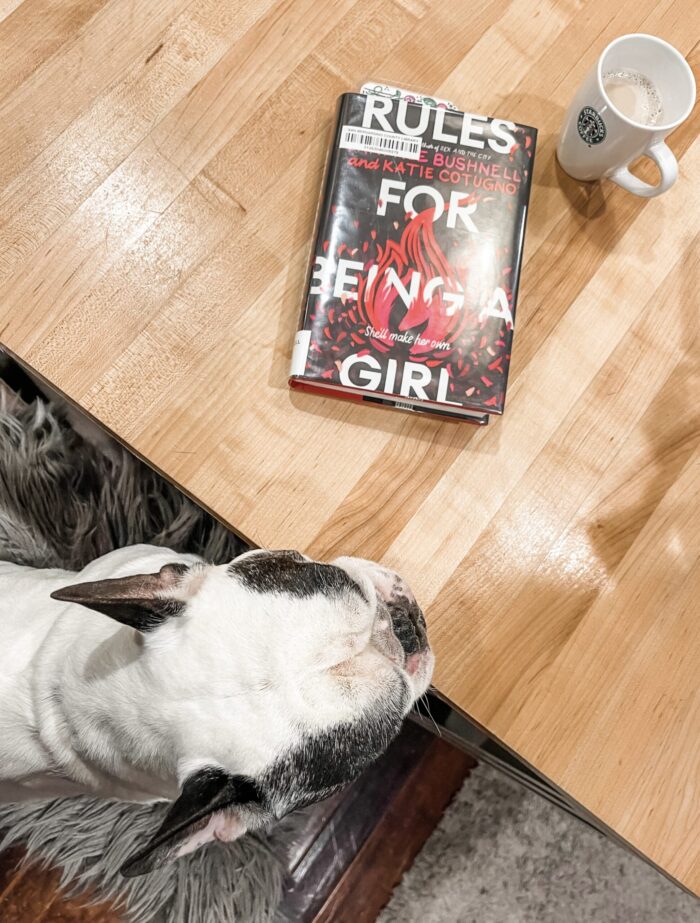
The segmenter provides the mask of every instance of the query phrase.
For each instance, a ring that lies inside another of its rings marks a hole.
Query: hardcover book
[[[337,124],[324,184],[301,327],[295,339],[289,386],[322,394],[378,403],[410,411],[454,416],[484,425],[492,414],[503,413],[516,310],[516,303],[537,130],[506,120],[459,112],[444,102],[413,102],[397,89],[395,95],[347,93],[340,98]]]

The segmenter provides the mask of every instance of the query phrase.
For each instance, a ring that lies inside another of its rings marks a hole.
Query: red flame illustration
[[[361,278],[358,290],[358,310],[363,320],[377,331],[387,331],[389,335],[412,331],[414,336],[408,352],[411,356],[423,358],[433,354],[443,355],[448,344],[453,344],[467,321],[468,312],[463,304],[463,285],[438,245],[433,230],[434,209],[429,209],[413,217],[406,226],[399,242],[389,239],[384,247],[377,245],[377,257],[369,272]],[[380,350],[389,351],[391,342],[387,337],[375,338],[371,341]],[[441,344],[439,353],[435,349],[436,342]]]

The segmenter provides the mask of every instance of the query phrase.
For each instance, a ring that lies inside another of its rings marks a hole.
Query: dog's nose
[[[419,653],[428,647],[427,636],[424,617],[415,600],[411,601],[404,597],[395,601],[386,603],[389,614],[391,618],[393,630],[407,656]]]

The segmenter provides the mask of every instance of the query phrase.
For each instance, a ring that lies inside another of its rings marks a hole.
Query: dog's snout
[[[407,656],[414,654],[426,649],[428,645],[425,620],[422,612],[416,602],[405,597],[388,602],[387,607],[391,618],[393,631]]]
[[[357,558],[339,558],[335,563],[340,566],[357,579],[371,583],[376,593],[380,609],[388,614],[392,630],[407,658],[413,655],[429,651],[426,622],[422,611],[408,585],[398,573],[374,562]]]

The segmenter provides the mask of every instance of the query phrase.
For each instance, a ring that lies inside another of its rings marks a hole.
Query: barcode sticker
[[[419,160],[422,145],[422,137],[411,137],[391,132],[370,129],[366,129],[345,125],[342,131],[339,147],[343,149],[358,150],[364,152],[390,154],[414,160]]]

